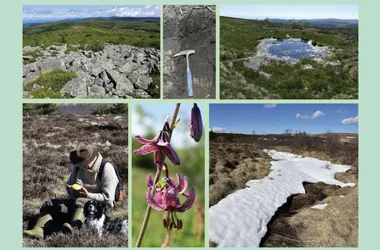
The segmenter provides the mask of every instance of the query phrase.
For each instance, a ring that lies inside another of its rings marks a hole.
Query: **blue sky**
[[[358,108],[356,104],[266,104],[210,104],[210,129],[216,132],[227,132],[250,133],[254,130],[258,134],[282,133],[287,129],[291,129],[294,131],[305,131],[310,134],[325,133],[325,131],[351,133],[357,133],[358,129]]]
[[[123,5],[119,6],[101,5],[23,5],[23,21],[40,20],[60,20],[68,18],[78,18],[101,17],[109,17],[113,16],[122,17],[160,17],[160,7],[157,5]]]
[[[175,103],[167,103],[163,104],[155,103],[149,103],[145,104],[132,104],[132,135],[134,136],[138,135],[145,136],[152,128],[155,133],[161,130],[164,123],[165,118],[169,113],[170,117],[169,119],[170,121],[175,107]],[[173,137],[177,138],[171,142],[175,147],[181,148],[196,145],[196,143],[190,136],[188,126],[188,121],[193,104],[191,103],[182,103],[180,109],[178,116],[181,120],[174,131]],[[205,120],[204,113],[204,104],[198,104],[202,115],[203,121]],[[143,113],[137,111],[138,109],[142,109]]]
[[[357,5],[240,5],[232,6],[230,5],[220,6],[220,15],[223,16],[252,19],[263,19],[267,17],[271,18],[290,19],[321,19],[326,18],[349,19],[358,19],[358,9]]]

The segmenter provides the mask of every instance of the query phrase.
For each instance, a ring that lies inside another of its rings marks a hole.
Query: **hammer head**
[[[186,51],[182,51],[174,55],[173,58],[180,56],[186,56],[186,57],[190,56],[190,55],[195,53],[195,50],[184,50]]]

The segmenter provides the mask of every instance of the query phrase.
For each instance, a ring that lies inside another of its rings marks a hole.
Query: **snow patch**
[[[218,244],[219,247],[259,247],[261,239],[267,233],[267,225],[279,207],[286,203],[288,197],[292,195],[306,193],[302,182],[308,182],[312,183],[321,182],[328,184],[338,185],[342,187],[354,187],[355,183],[344,183],[334,178],[335,173],[348,171],[352,166],[332,164],[331,162],[308,157],[304,158],[298,155],[272,150],[264,150],[269,156],[275,160],[271,162],[271,171],[267,177],[259,180],[252,180],[246,183],[247,187],[245,189],[239,190],[229,195],[218,203],[210,208],[209,213],[209,222],[210,220],[209,234],[210,240]]]
[[[317,209],[321,210],[325,209],[328,205],[329,204],[319,204],[312,206],[311,209]]]

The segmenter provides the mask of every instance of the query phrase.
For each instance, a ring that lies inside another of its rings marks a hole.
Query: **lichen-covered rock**
[[[152,79],[149,75],[154,72],[159,70],[160,60],[160,51],[152,48],[145,49],[124,45],[118,45],[104,44],[103,51],[94,52],[90,50],[67,51],[67,44],[60,46],[52,45],[46,48],[25,46],[23,49],[23,53],[35,51],[42,52],[32,56],[26,54],[23,69],[23,85],[38,77],[43,73],[58,69],[74,73],[79,76],[67,83],[61,90],[62,95],[75,98],[115,98],[114,96],[122,98],[140,97],[143,98],[151,98],[149,91]],[[136,91],[138,88],[144,92],[139,91],[136,97]],[[36,61],[32,63],[28,63],[28,61]],[[27,96],[25,92],[22,96]]]
[[[64,70],[66,69],[66,67],[64,62],[65,61],[59,58],[45,58],[47,59],[42,59],[38,61],[38,66],[41,72],[45,72],[59,69]]]
[[[135,86],[139,89],[147,90],[152,82],[152,78],[144,74],[139,76],[137,81],[135,82]]]
[[[96,85],[92,85],[94,86],[89,87],[88,96],[90,98],[104,98],[106,93],[105,89],[103,87]]]
[[[91,85],[91,83],[92,79],[87,75],[83,74],[73,79],[66,84],[61,90],[61,94],[67,96],[77,98],[87,98],[88,96],[88,91],[87,87]]]

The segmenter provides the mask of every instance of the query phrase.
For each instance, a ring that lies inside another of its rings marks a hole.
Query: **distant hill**
[[[91,110],[94,109],[98,108],[100,105],[100,104],[63,104],[58,106],[59,114],[62,115],[68,114],[83,115],[89,115],[91,114]],[[106,106],[110,106],[112,105],[103,104]]]
[[[157,17],[92,17],[88,18],[69,18],[63,19],[59,18],[45,19],[43,19],[23,20],[23,26],[26,27],[34,25],[45,24],[45,23],[64,22],[73,22],[85,20],[97,20],[95,19],[102,20],[102,19],[109,20],[158,20],[161,18]]]
[[[327,19],[270,19],[271,22],[280,23],[285,23],[289,21],[295,21],[308,22],[310,23],[312,27],[339,27],[354,26],[358,26],[358,20],[356,19],[338,19],[331,18]]]
[[[90,18],[77,18],[58,20],[34,20],[33,22],[29,21],[24,22],[24,26],[23,28],[24,34],[33,34],[43,32],[53,31],[76,27],[99,28],[108,29],[105,31],[109,31],[111,29],[126,29],[143,30],[153,32],[160,32],[160,18],[149,18],[141,17],[143,18],[120,17],[92,17]]]

